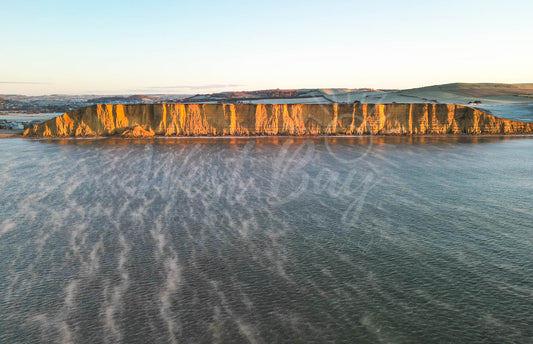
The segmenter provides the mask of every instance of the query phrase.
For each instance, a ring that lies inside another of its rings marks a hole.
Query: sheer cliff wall
[[[26,130],[23,135],[27,137],[54,137],[117,136],[134,137],[157,136],[213,136],[234,135],[238,136],[259,135],[395,135],[430,134],[533,134],[533,123],[517,122],[496,117],[473,108],[457,105],[435,104],[358,104],[291,104],[287,105],[253,104],[168,104],[96,105],[70,112]]]

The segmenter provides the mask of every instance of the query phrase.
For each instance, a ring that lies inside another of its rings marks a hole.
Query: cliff
[[[436,134],[533,134],[533,124],[502,119],[472,108],[458,105],[434,104],[358,104],[292,104],[288,105],[242,104],[206,104],[96,105],[73,111],[28,129],[22,134],[27,137],[113,136],[138,137],[161,136],[285,135],[385,135]]]

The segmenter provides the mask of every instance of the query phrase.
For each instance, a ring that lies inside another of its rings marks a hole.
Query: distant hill
[[[209,103],[213,102],[222,103],[260,103],[262,102],[271,103],[352,103],[360,95],[368,93],[381,92],[382,91],[369,88],[357,89],[345,89],[326,88],[322,89],[278,89],[251,91],[229,92],[225,92],[209,94],[199,94],[182,100],[185,102],[196,103]]]
[[[308,89],[291,89],[285,90],[281,89],[214,93],[210,94],[199,94],[182,100],[188,102],[247,103],[254,103],[268,100],[267,103],[277,103],[295,102],[299,100],[303,102],[326,103],[351,103],[356,101],[372,103],[381,102],[422,102],[467,104],[476,101],[503,101],[530,102],[533,97],[533,84],[471,83],[453,83],[449,84],[438,85],[402,90],[383,90],[367,88],[357,89],[340,89],[330,88]]]
[[[452,83],[450,84],[438,85],[405,90],[402,92],[412,92],[437,91],[458,94],[456,95],[471,97],[482,97],[505,96],[533,96],[533,83],[521,84],[484,83]]]

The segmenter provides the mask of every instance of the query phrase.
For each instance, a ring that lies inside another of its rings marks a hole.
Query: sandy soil
[[[16,130],[0,129],[0,139],[3,138],[9,138],[14,136],[15,135],[22,134],[23,132],[23,130]]]

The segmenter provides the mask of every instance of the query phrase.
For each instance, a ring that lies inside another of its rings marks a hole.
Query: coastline
[[[0,137],[0,142],[4,139],[21,139],[34,142],[73,145],[84,145],[101,144],[105,145],[154,144],[158,145],[205,144],[242,144],[250,142],[255,142],[259,144],[271,144],[280,145],[290,142],[297,144],[307,142],[323,142],[327,144],[361,144],[365,145],[372,144],[427,144],[450,143],[479,143],[506,140],[524,140],[533,139],[533,134],[481,134],[477,135],[469,134],[428,134],[406,135],[388,135],[379,134],[375,135],[309,135],[305,136],[289,135],[221,136],[163,136],[141,137],[105,136],[61,137],[27,137],[20,135]]]

